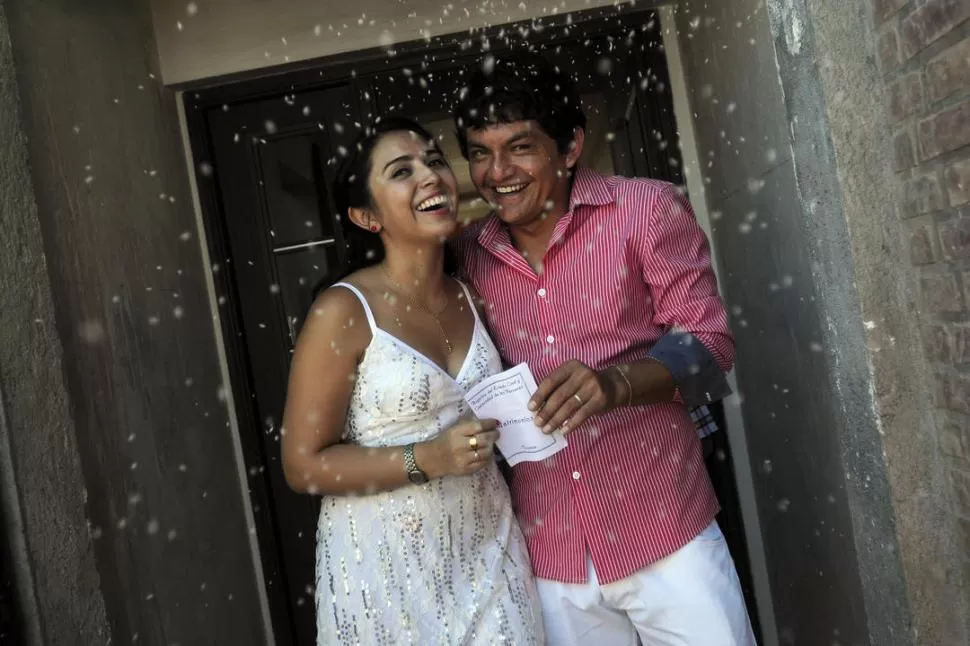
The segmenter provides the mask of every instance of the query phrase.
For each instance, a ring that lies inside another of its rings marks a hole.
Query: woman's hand
[[[468,475],[483,469],[493,458],[494,445],[499,435],[497,420],[488,419],[461,422],[449,428],[434,439],[415,445],[415,460],[419,468],[431,479],[447,475]]]

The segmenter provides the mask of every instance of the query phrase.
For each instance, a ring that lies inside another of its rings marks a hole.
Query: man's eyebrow
[[[529,138],[532,134],[532,130],[525,130],[510,137],[507,143],[515,143],[524,139]]]
[[[533,134],[532,130],[525,130],[511,136],[505,143],[505,145],[516,143],[522,140],[530,138]],[[485,145],[469,141],[467,145],[469,149],[475,148],[478,149],[488,149]]]

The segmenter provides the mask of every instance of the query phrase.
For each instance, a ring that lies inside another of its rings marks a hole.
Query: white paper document
[[[527,365],[523,363],[483,380],[466,393],[466,400],[479,419],[494,419],[499,421],[500,435],[496,446],[511,466],[523,461],[542,461],[566,447],[567,441],[560,431],[546,435],[534,424],[532,412],[528,411],[528,401],[537,388],[535,380]]]

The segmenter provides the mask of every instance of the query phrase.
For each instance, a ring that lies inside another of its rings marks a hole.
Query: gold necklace
[[[448,303],[447,293],[445,303],[438,313],[434,312],[423,303],[417,301],[413,296],[391,277],[386,267],[381,264],[381,269],[388,281],[394,289],[405,296],[411,306],[416,307],[432,317],[439,329],[444,342],[444,346],[449,356],[453,351],[453,346],[439,318],[440,315],[447,309]],[[399,327],[403,327],[401,320],[395,310],[394,317]]]

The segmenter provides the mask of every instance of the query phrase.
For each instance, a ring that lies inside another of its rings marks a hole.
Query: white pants
[[[671,555],[617,582],[600,586],[587,553],[588,580],[586,584],[569,584],[537,578],[548,646],[636,646],[638,642],[646,646],[753,646],[755,642],[735,567],[720,528],[715,521],[686,545]]]

